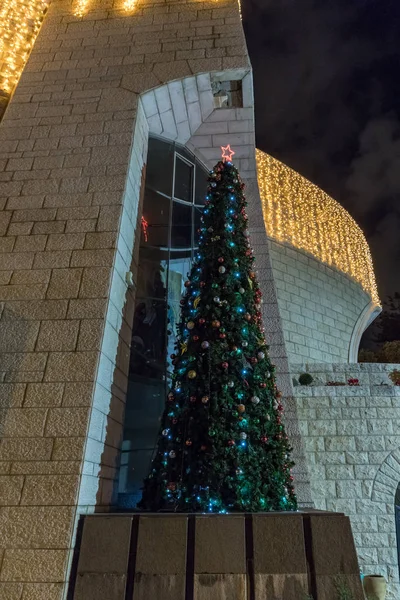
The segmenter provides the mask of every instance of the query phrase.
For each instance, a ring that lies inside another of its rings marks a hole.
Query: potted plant
[[[313,381],[313,377],[308,373],[302,373],[299,377],[299,381],[300,385],[304,385],[306,386],[310,385]]]
[[[384,576],[375,574],[373,575],[369,575],[364,577],[363,581],[363,585],[366,596],[372,600],[385,600],[387,584]]]

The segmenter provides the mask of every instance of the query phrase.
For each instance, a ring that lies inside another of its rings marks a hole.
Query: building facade
[[[318,506],[352,512],[341,502],[342,488],[324,462],[325,471],[312,453],[325,456],[314,438],[326,436],[313,430],[316,407],[305,413],[304,398],[295,396],[292,380],[300,368],[313,369],[312,365],[355,362],[361,334],[380,309],[368,247],[358,227],[339,205],[297,174],[255,149],[252,74],[237,1],[69,0],[7,0],[1,10],[0,85],[3,116],[0,128],[0,524],[0,596],[7,599],[54,600],[65,599],[80,515],[132,507],[140,494],[140,483],[150,459],[169,376],[168,360],[182,287],[196,244],[196,232],[203,205],[207,171],[220,159],[220,147],[229,143],[235,151],[235,162],[246,182],[251,239],[264,298],[263,315],[270,348],[285,401],[287,429],[295,452],[297,491],[301,506]],[[385,535],[379,534],[380,486],[354,485],[354,515],[360,503],[375,502],[375,522],[356,539],[361,563],[392,576],[394,590],[398,582],[394,511],[397,476],[384,489],[393,502],[387,510]],[[394,409],[380,455],[365,458],[374,481],[387,472],[388,457],[400,446]],[[376,390],[366,389],[359,406],[376,401]],[[340,436],[336,421],[347,416],[330,413],[336,424],[328,435]],[[362,469],[346,470],[355,482]]]

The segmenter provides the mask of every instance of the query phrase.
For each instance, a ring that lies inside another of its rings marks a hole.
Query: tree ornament
[[[265,382],[263,382],[259,384],[259,386],[261,389],[265,389],[267,385]]]
[[[207,446],[203,445],[201,447],[201,451],[205,451],[207,448]]]
[[[219,263],[224,263],[224,258],[223,257],[219,257],[218,260]]]
[[[245,320],[250,321],[251,319],[251,315],[248,313],[247,312],[244,316]]]
[[[179,423],[178,422],[178,420],[176,417],[172,419],[172,423],[175,424]]]
[[[242,440],[246,440],[247,438],[247,434],[245,432],[241,432],[240,435],[240,439]]]
[[[258,363],[258,359],[254,357],[252,357],[249,359],[251,364],[256,364]]]
[[[197,374],[195,370],[190,370],[188,373],[188,378],[191,379],[195,379],[197,376]]]
[[[190,401],[191,403],[195,403],[197,399],[197,397],[192,395],[191,397],[190,395]]]
[[[224,361],[225,362],[222,362],[221,366],[223,367],[221,368],[228,369],[229,365],[228,362]]]
[[[162,432],[162,434],[164,437],[168,436],[169,431],[168,429],[164,429]]]
[[[235,445],[235,441],[233,440],[229,440],[228,442],[228,446],[229,446],[231,447]]]
[[[175,359],[176,357],[176,355],[175,354],[171,354],[170,357],[171,359]]]
[[[265,356],[264,352],[260,351],[257,355],[258,359],[262,360],[266,357]]]
[[[256,396],[254,396],[251,398],[251,402],[256,405],[259,404],[260,400],[260,398]]]
[[[189,321],[187,324],[187,329],[191,330],[194,329],[195,325],[196,324],[192,321]]]
[[[243,404],[239,404],[237,408],[239,413],[244,413],[246,409],[245,405]]]
[[[226,334],[224,333],[220,333],[219,335],[220,339],[224,339],[226,338]]]
[[[200,281],[199,285],[201,286],[199,287],[203,287],[201,288],[205,287],[206,283],[204,281]]]
[[[192,443],[191,439],[187,439],[185,443],[187,447],[188,446],[191,446],[192,444]]]
[[[248,343],[245,339],[242,343],[243,348],[244,347],[248,347]]]
[[[180,300],[180,305],[183,306],[184,306],[186,301],[183,299]]]
[[[220,328],[221,324],[220,321],[216,320],[213,320],[212,323],[212,327],[216,328]]]
[[[240,294],[244,294],[245,293],[245,289],[242,287],[240,287],[238,291],[239,291]]]
[[[169,401],[173,401],[175,397],[173,393],[171,391],[168,395],[168,399]]]
[[[187,281],[185,281],[184,285],[186,288],[190,287],[191,283],[189,280]]]
[[[198,322],[200,326],[201,325],[204,325],[206,321],[205,320],[204,318],[199,318]]]
[[[176,456],[176,452],[172,450],[169,453],[169,457],[171,458],[175,458]]]
[[[220,266],[218,270],[220,274],[224,274],[226,271],[225,267],[224,266]]]
[[[264,444],[268,442],[268,437],[266,436],[262,436],[261,438],[261,442]]]
[[[176,489],[176,483],[172,482],[169,482],[167,486],[167,489],[170,491],[175,491]]]
[[[203,341],[201,345],[202,349],[208,349],[210,346],[209,342],[207,341]]]
[[[213,188],[217,187],[217,183],[213,182],[211,184],[212,189]]]
[[[214,303],[215,303],[219,304],[220,302],[220,297],[216,296],[213,298]]]
[[[227,384],[229,388],[233,388],[234,386],[234,382],[231,380],[227,382],[229,383]]]
[[[202,397],[202,402],[203,404],[207,404],[209,401],[209,396],[206,396],[206,395]]]

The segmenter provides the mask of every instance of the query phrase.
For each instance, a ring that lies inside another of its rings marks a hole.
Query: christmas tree
[[[297,505],[292,484],[290,450],[282,421],[282,406],[268,352],[261,320],[261,294],[253,267],[254,258],[248,239],[244,185],[231,159],[233,153],[228,146],[223,157],[210,174],[208,191],[199,236],[199,248],[186,285],[186,292],[181,302],[181,319],[178,326],[176,352],[172,357],[174,368],[171,390],[168,394],[155,454],[149,475],[145,481],[143,495],[139,508],[152,511],[167,510],[182,512],[211,512],[296,510]]]

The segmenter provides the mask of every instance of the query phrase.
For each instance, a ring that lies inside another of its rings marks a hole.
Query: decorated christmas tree
[[[192,269],[185,284],[186,292],[181,302],[181,319],[178,326],[176,352],[171,358],[174,366],[171,389],[168,394],[155,454],[149,475],[145,481],[141,509],[156,511],[167,510],[182,512],[212,512],[296,510],[297,505],[292,483],[290,449],[282,421],[281,395],[276,386],[273,367],[269,359],[261,316],[261,294],[253,267],[254,258],[248,239],[246,207],[243,182],[231,160],[233,152],[228,147],[224,149],[223,159],[210,174],[208,191],[199,236],[199,247]]]

